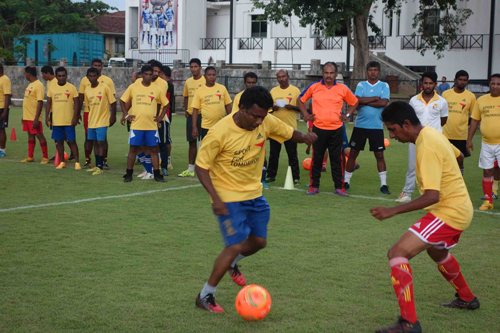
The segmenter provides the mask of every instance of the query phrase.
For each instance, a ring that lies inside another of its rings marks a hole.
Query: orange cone
[[[16,132],[15,133],[15,128],[12,128],[11,136],[10,137],[10,141],[17,141]]]
[[[61,164],[61,160],[57,150],[56,151],[56,155],[55,157],[53,166],[57,166],[55,167],[59,166],[60,162]]]

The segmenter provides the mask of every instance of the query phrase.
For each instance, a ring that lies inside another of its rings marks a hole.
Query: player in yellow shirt
[[[476,98],[474,94],[466,89],[464,88],[468,85],[469,75],[465,70],[461,70],[456,73],[454,81],[454,87],[443,92],[442,97],[447,100],[449,115],[446,123],[442,129],[443,133],[455,147],[457,147],[464,155],[464,157],[469,157],[470,155],[467,151],[466,147],[468,135],[468,128],[470,121],[470,114],[471,114],[476,102]],[[464,167],[463,161],[458,164],[463,175]]]
[[[490,94],[482,96],[478,99],[473,109],[467,145],[467,150],[474,149],[472,139],[481,121],[482,142],[479,163],[479,167],[483,169],[483,180],[482,182],[485,202],[478,208],[481,210],[488,210],[493,209],[493,189],[495,169],[495,162],[500,160],[500,74],[493,74],[490,78],[489,86],[490,90]]]
[[[257,85],[258,79],[257,75],[255,73],[251,72],[247,72],[244,76],[244,83],[245,89],[239,93],[235,96],[232,105],[232,113],[239,111],[239,104],[241,97],[241,96],[245,90],[249,88],[253,86]]]
[[[192,109],[191,104],[196,91],[206,83],[205,77],[201,73],[202,70],[201,65],[201,61],[197,58],[190,59],[190,70],[193,76],[187,79],[184,86],[184,92],[183,92],[186,123],[186,137],[189,144],[188,163],[188,169],[177,175],[180,177],[194,177],[195,163],[197,152],[197,137],[192,137]],[[198,129],[199,134],[201,131],[201,125],[202,117],[201,113],[198,117],[196,124]]]
[[[87,139],[93,141],[94,151],[96,163],[96,167],[86,170],[94,173],[91,175],[99,175],[103,173],[104,163],[105,163],[104,156],[107,146],[105,142],[106,140],[108,127],[111,127],[116,121],[116,100],[110,88],[105,84],[99,82],[99,73],[97,69],[90,67],[87,71],[87,77],[91,84],[85,88],[84,95],[86,108],[87,106],[89,110],[88,121],[88,128]]]
[[[87,136],[88,132],[88,106],[85,106],[83,118],[85,133],[86,138],[84,147],[85,149],[86,162],[83,168],[88,169],[92,168],[91,163],[91,156],[93,148],[92,140],[89,140]],[[116,94],[115,88],[112,79],[102,74],[102,59],[93,59],[91,63],[91,67],[98,70],[98,79],[99,83],[105,84],[109,87],[112,94]],[[90,83],[87,77],[83,77],[80,83],[79,90],[80,114],[84,99],[84,94],[86,87],[90,86]],[[103,168],[106,170],[109,169],[107,162],[108,146],[107,137],[104,144],[104,164]]]
[[[0,64],[0,157],[6,157],[6,134],[5,130],[8,126],[8,120],[10,103],[12,95],[11,88],[11,82],[9,78],[4,74],[3,70],[3,66],[4,65]]]
[[[231,103],[232,101],[226,87],[220,84],[216,83],[216,69],[210,66],[205,69],[205,75],[206,83],[196,91],[191,104],[193,111],[192,137],[200,136],[201,140],[206,136],[210,128],[227,115],[231,113]],[[199,133],[196,124],[199,113],[203,115],[201,126],[201,132]]]
[[[126,120],[131,121],[131,126],[129,138],[129,142],[130,148],[127,160],[127,169],[124,178],[124,182],[131,182],[133,179],[133,168],[136,154],[141,153],[141,147],[145,146],[145,153],[151,156],[154,171],[154,180],[160,182],[166,182],[160,172],[158,154],[158,145],[159,141],[158,128],[158,123],[161,122],[167,111],[168,101],[163,91],[157,86],[151,83],[154,69],[151,66],[147,65],[142,68],[143,81],[130,85],[120,99],[120,105],[123,111],[121,122],[123,126]],[[161,112],[157,114],[160,106]]]
[[[297,105],[297,100],[300,94],[300,90],[296,87],[289,84],[289,73],[285,70],[279,70],[276,76],[279,86],[275,87],[270,91],[274,102],[271,112],[277,117],[290,126],[297,130],[297,123],[296,116],[299,109]],[[267,170],[267,183],[274,182],[278,170],[280,153],[282,146],[280,142],[270,139],[270,149],[269,164]],[[284,143],[288,156],[288,165],[291,167],[294,184],[299,184],[300,174],[297,151],[297,143],[289,140]]]
[[[262,187],[260,179],[265,153],[265,143],[268,137],[282,142],[291,139],[297,142],[311,144],[318,138],[315,133],[303,133],[294,129],[275,117],[266,115],[273,104],[273,100],[269,92],[264,87],[257,86],[246,89],[241,98],[239,111],[219,121],[209,132],[201,145],[196,164],[196,171],[200,181],[211,197],[213,210],[218,220],[225,247],[216,260],[209,279],[196,299],[196,306],[211,312],[225,312],[214,300],[215,288],[226,272],[230,273],[233,280],[242,287],[246,282],[236,263],[243,258],[254,254],[266,246],[267,228],[270,217],[270,209],[266,200],[262,195]]]
[[[78,92],[74,86],[67,82],[67,71],[64,67],[60,67],[55,70],[57,82],[48,88],[46,110],[46,126],[52,126],[52,138],[56,143],[56,148],[62,162],[55,169],[61,169],[66,168],[66,164],[64,160],[64,141],[67,141],[75,160],[75,170],[82,170],[79,161],[78,147],[76,141],[75,127],[78,120],[78,109],[79,105]]]
[[[35,137],[38,138],[43,155],[41,164],[49,164],[47,143],[43,133],[43,128],[41,120],[41,116],[44,100],[45,88],[41,82],[37,78],[37,71],[35,67],[31,66],[27,66],[25,69],[25,79],[30,82],[25,90],[23,102],[23,131],[28,133],[28,157],[20,162],[22,163],[29,162],[34,162],[34,150],[36,143]]]
[[[382,117],[391,137],[403,143],[414,143],[416,148],[416,179],[421,196],[402,205],[393,207],[373,207],[370,213],[379,220],[384,220],[403,213],[424,209],[428,213],[409,228],[387,253],[391,269],[391,278],[401,311],[401,316],[395,325],[375,331],[384,333],[395,332],[422,332],[421,327],[416,315],[413,293],[413,278],[409,260],[424,251],[436,262],[438,270],[457,292],[457,298],[451,302],[440,304],[444,307],[473,310],[478,309],[480,305],[478,299],[470,290],[461,272],[458,262],[448,251],[458,243],[462,232],[469,227],[473,217],[473,207],[467,189],[456,160],[463,160],[463,154],[447,140],[443,134],[431,127],[422,125],[412,106],[404,102],[392,102],[382,113]]]

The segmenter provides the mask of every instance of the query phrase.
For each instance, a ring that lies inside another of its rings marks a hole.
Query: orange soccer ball
[[[390,146],[390,140],[386,138],[384,140],[384,146],[386,147]]]
[[[272,301],[270,296],[266,289],[260,286],[256,285],[248,285],[241,290],[238,294],[236,298],[235,306],[238,313],[241,317],[248,321],[257,321],[262,319],[267,316],[270,310]]]
[[[68,155],[65,151],[64,153],[64,161],[67,162],[68,160]]]
[[[303,161],[303,165],[304,169],[309,170],[310,170],[311,166],[312,159],[311,158],[307,158]]]

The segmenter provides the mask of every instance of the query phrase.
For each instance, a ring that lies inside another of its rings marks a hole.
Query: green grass
[[[400,311],[390,281],[390,271],[386,255],[388,249],[424,212],[413,212],[380,222],[370,216],[370,207],[395,203],[376,199],[381,197],[375,160],[370,152],[363,152],[358,159],[361,167],[352,177],[350,194],[367,196],[375,199],[345,198],[324,194],[308,197],[302,192],[272,188],[264,193],[271,207],[268,247],[256,255],[241,261],[241,269],[249,283],[263,285],[274,300],[269,315],[261,322],[249,323],[238,317],[233,304],[239,288],[226,275],[217,289],[217,301],[227,310],[225,314],[211,314],[195,308],[194,299],[209,276],[214,260],[222,248],[217,223],[212,213],[209,198],[202,186],[133,196],[37,208],[0,212],[0,332],[66,332],[70,331],[119,332],[271,331],[276,332],[368,332],[394,322]],[[500,302],[498,248],[500,211],[497,207],[492,214],[476,213],[471,226],[462,236],[459,244],[453,251],[472,290],[481,300],[481,309],[472,313],[442,308],[439,304],[454,298],[454,290],[441,276],[433,262],[424,253],[412,260],[417,314],[425,332],[499,332],[498,313]],[[66,170],[57,170],[51,165],[17,163],[27,154],[27,136],[21,130],[19,108],[14,108],[10,116],[10,127],[15,126],[19,142],[7,142],[7,157],[0,159],[0,209],[151,191],[199,184],[197,180],[169,176],[164,184],[137,179],[127,184],[122,182],[128,150],[126,129],[118,124],[109,130],[109,171],[97,178],[83,171],[75,171],[70,161]],[[393,141],[386,153],[391,199],[395,199],[404,184],[407,161],[407,146]],[[185,140],[185,119],[174,115],[172,134],[173,176],[187,167],[187,144]],[[466,160],[466,181],[475,209],[480,205],[482,171],[477,167],[479,151]],[[334,188],[329,172],[322,174],[321,192],[332,192]],[[277,186],[284,185],[286,154],[283,148]],[[83,127],[77,127],[78,143],[83,148]],[[305,145],[299,147],[299,160],[305,159]],[[34,159],[40,162],[41,152],[37,142]],[[302,169],[302,183],[307,184],[308,173]],[[51,140],[49,151],[51,156],[56,152]],[[479,147],[479,134],[474,143]],[[349,136],[353,125],[348,125]]]

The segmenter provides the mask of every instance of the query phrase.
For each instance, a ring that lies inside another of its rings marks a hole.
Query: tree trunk
[[[359,14],[355,16],[353,21],[354,29],[353,28],[354,35],[354,39],[356,42],[354,49],[354,58],[353,71],[351,79],[355,79],[351,83],[351,87],[355,88],[359,80],[366,80],[366,65],[369,61],[368,27],[367,24],[368,18],[368,14]]]

